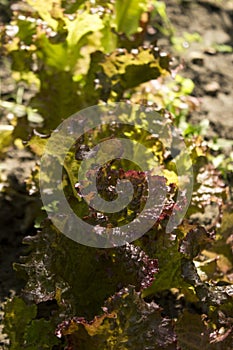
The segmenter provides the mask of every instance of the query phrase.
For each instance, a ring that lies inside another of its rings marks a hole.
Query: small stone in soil
[[[205,92],[210,95],[216,95],[219,90],[220,90],[220,86],[218,82],[214,81],[212,82],[211,82],[205,85],[204,88]]]

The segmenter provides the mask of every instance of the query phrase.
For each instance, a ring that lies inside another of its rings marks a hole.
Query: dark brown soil
[[[192,79],[195,84],[194,96],[200,98],[201,106],[191,115],[191,123],[198,124],[204,117],[210,121],[210,127],[206,137],[211,138],[215,136],[232,139],[233,131],[232,103],[233,99],[233,77],[232,73],[233,53],[220,53],[216,46],[233,45],[233,32],[232,28],[233,14],[233,1],[210,0],[190,1],[166,0],[167,9],[170,20],[176,31],[177,37],[185,32],[198,33],[203,41],[192,43],[178,55],[175,51],[178,61],[183,62],[184,68],[181,74]],[[21,241],[25,235],[33,232],[33,221],[36,203],[27,195],[24,182],[35,162],[31,154],[25,151],[16,151],[12,149],[5,159],[0,160],[5,174],[11,185],[11,191],[7,190],[0,194],[0,298],[1,302],[14,293],[20,290],[22,283],[16,276],[12,267],[12,263],[19,260],[22,249]],[[0,62],[0,75],[2,82],[2,98],[10,100],[15,88],[8,69]],[[10,17],[9,9],[0,5],[0,22],[6,22]],[[158,45],[171,52],[171,47],[165,37],[158,40]],[[0,123],[4,123],[4,110],[0,111]],[[0,334],[0,346],[3,339]]]

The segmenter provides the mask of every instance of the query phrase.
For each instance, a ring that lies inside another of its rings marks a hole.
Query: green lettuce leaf
[[[123,2],[120,0],[116,0],[116,30],[120,33],[124,33],[128,36],[137,33],[139,28],[139,24],[142,13],[147,11],[149,3],[148,0],[127,0]]]

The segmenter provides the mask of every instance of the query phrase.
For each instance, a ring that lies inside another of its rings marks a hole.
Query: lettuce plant
[[[193,165],[194,191],[186,217],[178,226],[168,233],[165,228],[173,212],[181,210],[186,201],[186,192],[182,192],[183,202],[176,202],[180,186],[176,167],[171,155],[158,136],[140,132],[135,115],[134,128],[121,129],[121,133],[143,143],[152,150],[161,170],[160,175],[153,175],[154,190],[160,193],[163,187],[167,187],[167,197],[158,219],[149,231],[136,241],[114,248],[95,248],[82,245],[68,238],[57,230],[49,218],[39,219],[37,234],[24,239],[27,249],[19,264],[13,266],[25,280],[25,286],[21,294],[6,302],[4,328],[10,340],[10,350],[29,349],[100,349],[140,350],[144,349],[193,350],[198,348],[218,350],[223,349],[230,350],[232,343],[232,288],[229,275],[232,268],[230,240],[218,226],[221,220],[221,210],[227,191],[218,173],[207,159],[208,150],[200,136],[185,140]],[[16,12],[10,26],[5,29],[7,41],[5,48],[12,60],[12,68],[15,78],[36,86],[37,91],[28,104],[43,118],[27,145],[36,154],[41,156],[50,134],[65,118],[87,106],[128,100],[143,83],[160,78],[170,73],[170,56],[153,45],[143,46],[150,12],[157,1],[78,1],[26,0],[23,7]],[[143,207],[147,191],[146,176],[134,165],[118,161],[104,165],[97,178],[97,186],[103,198],[113,200],[116,193],[117,179],[129,179],[133,186],[135,195],[127,211],[115,214],[109,218],[110,224],[118,226],[140,212]],[[98,226],[109,224],[105,216],[99,216],[83,202],[72,170],[77,167],[94,143],[119,132],[113,127],[87,133],[86,138],[78,140],[67,156],[62,179],[62,184],[70,204],[82,219]],[[210,264],[207,253],[216,248],[216,234],[224,247],[223,254],[228,261],[229,270],[223,269],[219,274],[219,266]],[[193,215],[204,211],[212,203],[216,203],[219,213],[215,222],[206,227],[194,222]],[[172,115],[142,99],[141,103],[158,112],[163,126],[170,125],[174,120]],[[38,196],[38,166],[27,182],[29,193]],[[19,118],[15,131],[18,138],[23,121]],[[28,120],[27,124],[30,129],[36,126]]]

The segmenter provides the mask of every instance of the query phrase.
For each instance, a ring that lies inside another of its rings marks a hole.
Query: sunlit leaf
[[[120,0],[116,0],[116,30],[121,33],[125,33],[128,36],[137,32],[139,28],[139,21],[143,11],[146,11],[148,8],[148,1],[146,0],[127,0],[123,2]]]
[[[99,31],[104,28],[103,27],[103,23],[98,14],[89,14],[85,12],[81,12],[83,13],[78,13],[76,18],[72,21],[67,18],[65,20],[68,32],[67,40],[68,46],[73,47],[86,35],[92,32]]]
[[[14,130],[13,126],[9,125],[0,125],[0,152],[2,152],[11,144],[13,140],[12,136],[13,128]]]
[[[39,16],[46,22],[47,22],[49,26],[50,26],[55,30],[57,29],[58,23],[53,17],[52,12],[56,5],[60,6],[61,2],[61,0],[26,0],[29,5],[38,12]]]

